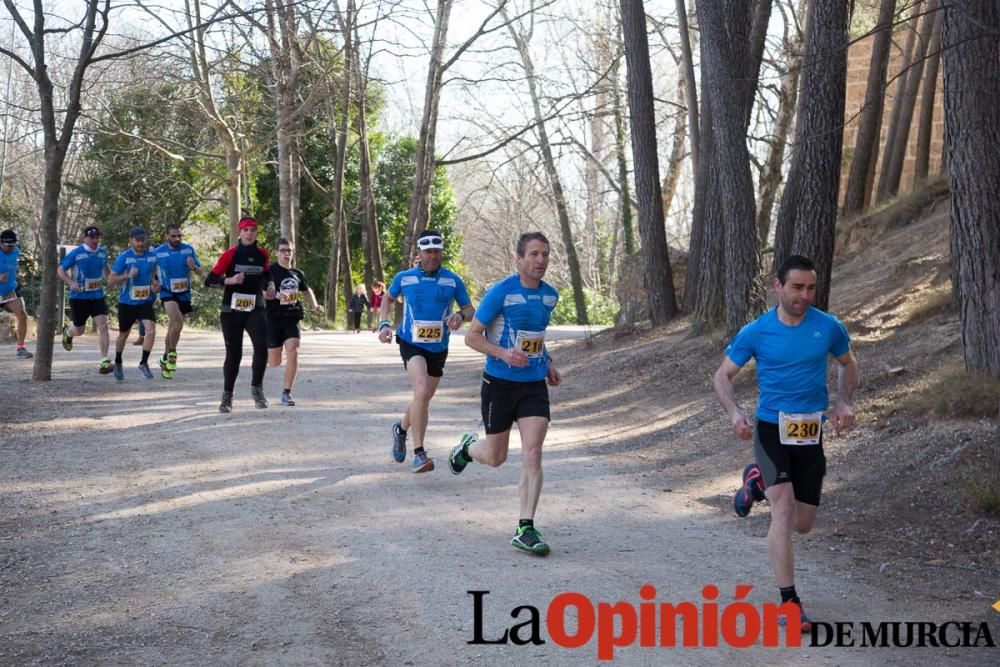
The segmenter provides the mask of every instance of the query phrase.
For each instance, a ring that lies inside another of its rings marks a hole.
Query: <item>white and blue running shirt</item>
[[[432,352],[443,352],[448,348],[449,330],[443,321],[450,314],[453,301],[461,308],[471,306],[471,301],[466,286],[458,275],[443,267],[432,273],[426,273],[418,266],[396,274],[387,292],[394,300],[402,295],[404,303],[404,318],[396,333],[401,340]]]
[[[518,273],[496,283],[486,292],[475,314],[475,318],[486,326],[485,335],[490,342],[503,348],[516,348],[529,355],[529,364],[525,367],[513,367],[498,358],[487,355],[485,371],[488,375],[506,380],[520,382],[535,382],[546,378],[548,363],[548,355],[544,345],[545,331],[558,301],[558,291],[543,281],[538,288],[527,288],[522,285]]]

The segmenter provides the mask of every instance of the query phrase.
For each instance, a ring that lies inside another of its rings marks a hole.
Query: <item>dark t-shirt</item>
[[[226,313],[248,311],[252,311],[263,307],[263,293],[267,286],[270,265],[268,252],[255,242],[248,246],[239,242],[221,255],[210,273],[218,279],[216,283],[239,273],[244,273],[244,282],[239,285],[225,285],[221,312]],[[208,277],[205,284],[211,284]]]
[[[275,285],[277,298],[265,300],[269,318],[296,321],[303,319],[304,313],[299,293],[305,292],[308,288],[304,274],[297,268],[285,268],[273,263],[270,268],[271,276]]]

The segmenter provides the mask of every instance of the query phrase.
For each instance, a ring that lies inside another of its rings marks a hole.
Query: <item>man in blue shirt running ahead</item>
[[[773,285],[780,304],[742,329],[726,348],[726,356],[713,378],[716,395],[730,419],[733,432],[742,439],[753,440],[755,461],[743,470],[743,483],[733,502],[738,517],[747,516],[754,501],[769,500],[772,518],[768,533],[768,551],[783,603],[791,602],[799,607],[802,631],[811,628],[795,589],[792,532],[809,533],[816,519],[827,462],[822,447],[825,413],[830,404],[827,389],[828,356],[832,355],[838,362],[838,389],[828,415],[837,435],[855,424],[850,402],[858,379],[857,365],[845,327],[834,317],[811,306],[815,298],[817,275],[812,260],[793,254],[779,268]],[[749,419],[737,403],[732,380],[751,358],[755,359],[760,396],[754,420]]]
[[[435,465],[424,450],[424,439],[428,422],[429,404],[439,385],[448,353],[449,332],[458,330],[464,321],[472,320],[474,310],[464,282],[457,274],[441,266],[444,241],[439,231],[427,230],[419,235],[416,242],[420,260],[419,265],[396,274],[381,305],[378,338],[384,344],[392,341],[390,316],[396,300],[402,298],[404,303],[404,317],[396,333],[402,359],[413,389],[413,397],[402,417],[392,428],[393,441],[392,452],[395,461],[401,463],[406,459],[406,439],[409,431],[413,430],[414,456],[411,470],[416,473],[432,471]],[[451,313],[452,302],[458,303],[460,313]]]
[[[121,284],[118,307],[119,333],[116,340],[116,353],[114,367],[114,376],[119,382],[124,379],[123,361],[122,356],[132,326],[138,321],[144,325],[145,333],[141,359],[138,369],[144,378],[152,379],[153,375],[148,365],[148,359],[155,342],[156,326],[153,306],[160,289],[156,255],[146,247],[147,234],[143,228],[137,227],[131,230],[129,237],[130,247],[116,258],[108,282],[110,288]]]
[[[484,296],[465,339],[466,345],[487,356],[481,391],[481,408],[486,438],[478,441],[475,434],[466,433],[449,455],[449,466],[453,474],[460,474],[472,460],[496,468],[506,461],[512,425],[517,422],[521,442],[522,472],[520,487],[520,521],[510,544],[520,550],[539,556],[547,555],[550,549],[534,526],[534,517],[543,482],[541,463],[543,445],[550,419],[548,385],[559,386],[562,377],[554,366],[545,344],[545,333],[558,299],[558,292],[542,280],[549,262],[549,241],[540,231],[520,235],[516,248],[517,273],[494,284]]]
[[[201,264],[193,247],[182,241],[182,232],[179,224],[173,223],[166,227],[165,242],[154,250],[160,281],[160,300],[169,319],[165,340],[164,354],[159,360],[162,378],[172,379],[176,370],[177,358],[177,347],[184,322],[185,316],[193,312],[191,286],[191,272],[202,275]]]
[[[108,356],[109,340],[107,311],[103,286],[108,267],[108,250],[100,244],[101,232],[97,226],[92,225],[84,228],[82,244],[67,253],[57,268],[57,275],[70,289],[69,299],[72,321],[72,326],[63,327],[62,346],[67,352],[73,349],[73,337],[81,335],[85,332],[85,325],[88,318],[93,318],[98,334],[100,357],[99,373],[108,374],[113,371],[113,366]]]

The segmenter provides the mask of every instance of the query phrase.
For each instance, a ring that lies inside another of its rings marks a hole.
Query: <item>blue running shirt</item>
[[[84,245],[80,245],[67,253],[60,263],[63,269],[67,271],[77,285],[77,289],[71,289],[69,299],[104,299],[104,271],[109,259],[106,247],[100,246],[92,252]]]
[[[155,254],[148,250],[139,257],[130,247],[118,256],[112,268],[113,272],[118,275],[127,275],[134,266],[138,271],[136,276],[127,280],[120,285],[119,303],[134,306],[155,301],[158,292],[153,292],[151,284],[157,270],[157,259]]]
[[[169,243],[163,243],[153,251],[159,271],[159,279],[161,287],[159,294],[160,298],[172,298],[181,301],[191,301],[191,270],[187,264],[188,257],[193,259],[196,267],[201,268],[201,264],[193,247],[183,242],[175,249],[171,247]]]
[[[486,326],[485,335],[490,342],[504,348],[517,348],[529,355],[529,365],[525,367],[512,367],[497,357],[487,356],[485,372],[494,377],[515,382],[533,382],[546,379],[548,356],[544,344],[545,331],[558,301],[558,291],[543,281],[538,288],[527,288],[521,285],[519,274],[515,274],[498,282],[488,289],[475,313],[475,318]]]
[[[725,353],[733,363],[742,367],[753,357],[756,361],[760,396],[755,416],[762,421],[778,423],[778,411],[802,413],[826,410],[829,401],[827,385],[828,355],[841,356],[850,350],[850,338],[843,324],[835,317],[811,306],[797,326],[789,326],[781,322],[774,308],[745,326],[730,343]]]
[[[450,314],[453,300],[461,309],[472,304],[464,283],[458,275],[443,267],[428,275],[418,266],[396,274],[387,292],[394,299],[402,295],[404,302],[404,318],[396,333],[399,338],[406,342],[420,347],[430,352],[442,352],[447,349],[450,331],[443,321]]]
[[[15,292],[17,285],[17,267],[19,258],[20,248],[14,246],[9,253],[0,250],[0,275],[7,273],[7,275],[3,282],[0,282],[0,301],[3,301],[4,297],[9,294]]]

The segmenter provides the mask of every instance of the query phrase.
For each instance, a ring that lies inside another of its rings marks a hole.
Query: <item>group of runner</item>
[[[152,250],[147,244],[147,233],[142,227],[134,227],[129,234],[129,246],[111,264],[108,251],[100,242],[102,234],[95,224],[84,228],[82,244],[67,252],[57,268],[57,274],[69,290],[69,303],[72,323],[62,329],[62,346],[67,351],[73,350],[73,338],[85,333],[87,320],[93,320],[97,330],[100,352],[99,373],[113,375],[119,381],[125,380],[123,354],[131,328],[139,321],[144,329],[142,353],[137,369],[144,378],[153,379],[148,361],[156,339],[155,301],[160,300],[169,320],[162,357],[158,359],[161,376],[166,379],[172,379],[177,367],[177,347],[185,316],[192,312],[191,275],[203,270],[193,247],[183,242],[180,225],[172,224],[166,228],[164,243]],[[115,357],[113,363],[108,354],[110,339],[108,325],[108,310],[105,298],[105,283],[109,289],[118,288],[118,333],[115,343]]]
[[[396,301],[403,302],[403,317],[394,334],[413,397],[391,429],[391,454],[397,463],[407,460],[407,440],[413,444],[411,471],[422,474],[435,468],[425,448],[430,403],[443,377],[450,334],[469,321],[464,344],[486,356],[480,395],[485,438],[466,432],[448,455],[448,469],[458,476],[473,462],[496,467],[506,462],[512,426],[517,423],[522,447],[519,520],[510,544],[520,550],[544,557],[551,549],[533,523],[543,483],[542,451],[550,420],[549,388],[562,382],[544,340],[559,293],[543,280],[549,264],[550,244],[542,232],[521,233],[515,248],[516,273],[492,285],[475,308],[460,276],[441,265],[446,241],[438,231],[428,230],[419,235],[414,266],[395,275],[381,303],[377,338],[388,345],[393,339],[391,316]],[[755,502],[769,501],[771,517],[767,538],[768,552],[782,601],[802,606],[794,583],[793,533],[809,533],[816,520],[826,466],[822,440],[828,419],[837,435],[855,424],[850,402],[859,376],[846,328],[835,317],[813,307],[818,273],[810,259],[794,254],[779,267],[773,285],[778,304],[734,336],[713,379],[716,394],[738,438],[753,441],[754,461],[743,468],[743,482],[734,498],[734,512],[745,518]],[[108,255],[99,245],[100,231],[94,225],[84,230],[84,243],[65,256],[58,273],[71,289],[72,326],[64,329],[64,345],[68,350],[90,316],[96,321],[101,347],[101,373],[112,372],[121,380],[121,353],[133,322],[144,321],[147,339],[139,369],[148,378],[147,358],[156,332],[152,306],[158,294],[171,320],[160,371],[168,379],[176,368],[176,347],[185,314],[191,311],[190,273],[201,271],[194,249],[182,242],[179,226],[168,227],[165,244],[147,252],[145,230],[133,228],[129,245],[108,272]],[[296,372],[303,293],[314,310],[323,311],[300,271],[290,266],[293,250],[285,238],[277,242],[278,264],[272,266],[268,252],[257,244],[257,222],[248,216],[239,222],[239,242],[223,253],[205,279],[205,285],[224,287],[221,321],[226,348],[221,412],[230,412],[242,352],[243,332],[249,333],[254,348],[251,393],[258,408],[268,407],[262,388],[265,366],[287,362],[281,403],[294,406],[290,393]],[[760,396],[753,420],[736,400],[733,379],[754,358]],[[119,285],[119,332],[114,365],[108,358],[107,311],[103,296],[105,272],[110,286]],[[7,260],[0,267],[0,296],[12,294],[10,254],[16,251],[16,237],[8,229],[0,237]],[[837,393],[831,402],[826,386],[829,356],[838,362]],[[17,315],[17,299],[9,298],[2,304]],[[803,626],[810,624],[802,611]]]

